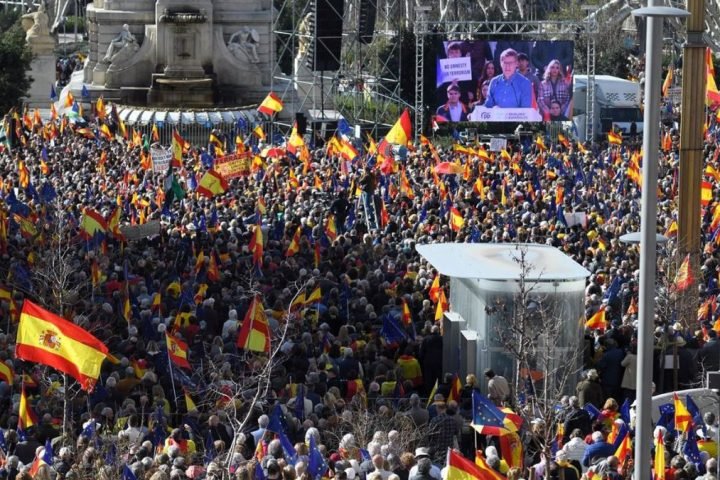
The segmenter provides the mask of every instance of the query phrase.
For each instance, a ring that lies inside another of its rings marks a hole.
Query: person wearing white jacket
[[[576,429],[571,432],[569,441],[562,447],[561,451],[565,453],[568,461],[577,460],[580,464],[588,445],[584,441],[583,435],[580,429]],[[583,466],[583,473],[588,469]]]

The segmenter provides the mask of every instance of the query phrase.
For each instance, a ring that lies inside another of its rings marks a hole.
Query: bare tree
[[[511,306],[506,303],[503,297],[499,297],[488,308],[490,314],[499,315],[496,331],[496,344],[501,346],[514,361],[514,391],[520,408],[518,413],[528,422],[539,417],[545,424],[540,437],[545,454],[549,454],[550,446],[562,421],[556,407],[562,398],[573,390],[581,369],[582,351],[579,344],[581,337],[581,324],[577,321],[577,328],[567,332],[569,323],[562,320],[569,315],[576,314],[583,308],[573,308],[570,299],[560,294],[548,292],[541,287],[542,272],[537,273],[534,266],[528,259],[526,245],[516,245],[516,254],[513,258],[520,270]]]

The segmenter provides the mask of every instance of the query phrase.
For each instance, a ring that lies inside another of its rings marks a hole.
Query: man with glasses
[[[531,108],[532,104],[532,83],[527,78],[517,71],[518,65],[518,54],[514,49],[508,48],[501,53],[500,60],[502,74],[495,77],[490,81],[488,96],[484,106],[490,108],[494,107],[507,108]]]

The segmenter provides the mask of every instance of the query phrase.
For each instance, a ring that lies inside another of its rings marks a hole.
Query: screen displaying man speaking
[[[435,118],[437,122],[479,121],[488,122],[562,121],[572,118],[573,41],[509,41],[463,40],[443,42],[441,53],[436,60],[436,95]]]

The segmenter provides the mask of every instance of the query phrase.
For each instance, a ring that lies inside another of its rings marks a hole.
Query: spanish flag
[[[262,113],[271,116],[275,113],[282,111],[283,107],[283,103],[279,97],[273,92],[270,92],[260,105],[257,110]]]
[[[594,330],[597,329],[604,331],[607,325],[605,311],[605,306],[603,306],[588,319],[585,325],[586,327]]]
[[[706,181],[702,181],[701,186],[701,205],[705,206],[709,205],[713,198],[712,185],[711,183]]]
[[[26,300],[23,305],[18,328],[15,353],[17,358],[50,366],[75,378],[85,390],[92,391],[99,375],[102,363],[108,355],[108,349],[104,344],[84,329]]]
[[[331,214],[327,217],[327,221],[325,231],[326,237],[332,242],[336,240],[337,236],[337,230],[335,222],[335,216]]]
[[[0,380],[4,381],[12,386],[14,382],[14,372],[12,368],[4,362],[0,362]]]
[[[246,314],[237,338],[237,346],[245,350],[270,353],[270,333],[267,318],[264,311],[264,307],[258,296],[255,296]]]
[[[487,480],[505,480],[506,477],[501,474],[490,467],[486,462],[480,451],[477,451],[475,459],[475,464],[478,469],[480,474],[477,478]]]
[[[258,138],[260,140],[264,141],[266,137],[266,135],[261,125],[259,125],[253,130],[253,134],[255,134]]]
[[[461,230],[464,225],[464,219],[461,213],[457,209],[456,207],[451,207],[450,212],[450,226],[453,231],[457,232]]]
[[[293,236],[290,244],[287,250],[286,254],[287,258],[292,256],[299,252],[300,246],[301,228],[297,227],[296,231]]]
[[[441,275],[437,274],[434,279],[429,290],[428,295],[430,299],[433,303],[437,303],[440,297],[441,288],[440,283],[440,276]]]
[[[68,108],[72,107],[75,101],[74,97],[70,91],[68,91],[66,98],[65,107]]]
[[[25,430],[37,424],[38,422],[37,416],[30,406],[28,400],[24,385],[23,386],[21,392],[19,409],[18,428]]]
[[[173,336],[171,336],[166,333],[166,344],[169,357],[178,367],[190,369],[191,367],[188,361],[188,345],[184,342]]]
[[[151,132],[151,137],[154,143],[155,142],[159,142],[159,131],[156,123],[153,123],[152,129]]]
[[[196,192],[209,198],[225,193],[229,187],[227,182],[219,173],[214,170],[208,170],[203,176],[200,181]]]
[[[692,284],[694,280],[690,267],[690,254],[687,254],[685,258],[679,268],[676,274],[674,281],[674,287],[676,291],[680,292],[685,290],[689,288]]]
[[[445,480],[476,480],[480,479],[495,480],[499,480],[503,478],[502,475],[496,472],[496,476],[486,475],[480,468],[480,467],[451,449],[448,449],[447,459],[446,463],[447,467],[445,476]]]
[[[614,455],[617,457],[622,465],[626,459],[632,452],[631,439],[629,434],[626,434],[617,449]]]
[[[394,125],[385,137],[387,143],[406,146],[412,135],[412,127],[409,110],[406,108]]]
[[[611,131],[607,133],[608,137],[608,141],[610,144],[621,145],[622,143],[622,136],[620,133],[616,133]]]
[[[320,302],[322,298],[322,294],[321,287],[316,287],[306,299],[305,304],[308,305],[315,303],[319,303]]]
[[[175,167],[179,168],[182,167],[182,163],[183,151],[184,140],[176,130],[172,134],[171,148],[172,154],[171,167]]]
[[[434,319],[436,322],[441,320],[443,316],[444,312],[448,311],[449,305],[447,299],[443,290],[441,290],[439,294],[438,301],[437,305]]]
[[[92,239],[97,234],[105,234],[107,231],[107,225],[106,221],[102,215],[96,211],[90,208],[86,208],[83,213],[83,216],[80,223],[80,235],[87,240]]]
[[[403,325],[408,326],[412,325],[412,315],[406,300],[403,297],[402,302],[402,316],[401,318]]]
[[[197,410],[197,408],[192,398],[187,389],[184,388],[184,395],[186,404],[186,408],[187,412],[191,412],[192,411]]]

